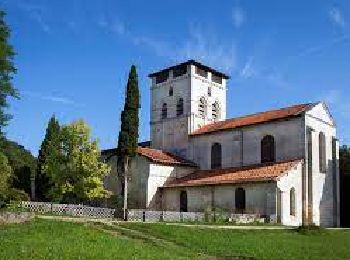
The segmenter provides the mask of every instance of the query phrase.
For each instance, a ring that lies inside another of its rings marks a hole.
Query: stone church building
[[[148,75],[151,80],[151,140],[140,144],[137,155],[131,164],[131,175],[129,185],[128,205],[130,209],[146,209],[170,211],[196,212],[211,209],[218,209],[241,214],[258,214],[264,217],[275,217],[281,224],[295,226],[307,223],[330,227],[339,225],[339,188],[338,143],[336,137],[336,124],[324,102],[301,104],[235,118],[226,118],[226,109],[227,75],[193,60],[185,62]],[[116,194],[120,193],[121,188],[118,182],[115,149],[102,151],[103,158],[112,165],[112,172],[105,180],[105,186]]]

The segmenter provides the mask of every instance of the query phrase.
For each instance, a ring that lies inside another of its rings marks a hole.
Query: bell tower
[[[171,152],[183,157],[187,158],[188,154],[189,136],[199,128],[205,125],[226,119],[226,81],[229,77],[224,74],[193,60],[188,61],[159,71],[148,75],[151,79],[151,138],[152,148],[159,149]]]

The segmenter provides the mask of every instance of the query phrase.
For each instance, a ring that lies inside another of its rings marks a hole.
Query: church
[[[339,226],[339,147],[336,135],[336,125],[325,102],[299,104],[234,118],[226,118],[226,98],[228,75],[194,60],[187,61],[149,74],[151,80],[150,135],[152,140],[138,144],[137,156],[131,162],[130,176],[128,192],[128,208],[183,212],[202,212],[209,209],[219,209],[235,214],[256,214],[268,218],[275,218],[277,222],[283,225],[296,226],[303,224],[312,224],[327,227]],[[116,194],[120,194],[121,188],[118,179],[116,149],[102,150],[102,158],[112,166],[111,174],[104,181],[106,188]]]

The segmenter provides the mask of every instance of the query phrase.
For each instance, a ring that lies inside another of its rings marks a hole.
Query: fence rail
[[[69,204],[45,203],[47,202],[33,202],[23,201],[21,203],[21,207],[28,210],[32,212],[45,213],[49,213],[57,215],[65,215],[81,217],[102,218],[113,218],[115,214],[115,209],[105,208],[93,207],[81,205]]]
[[[155,222],[159,221],[170,222],[207,222],[226,221],[240,223],[249,223],[258,222],[263,223],[265,222],[274,223],[278,220],[275,215],[263,216],[256,214],[233,214],[226,212],[189,212],[167,211],[160,211],[140,209],[128,209],[127,220],[135,222]],[[117,216],[119,212],[115,209],[108,208],[92,207],[83,205],[50,203],[44,202],[32,202],[24,201],[20,203],[20,207],[29,211],[43,214],[47,213],[57,215],[64,215],[80,217],[99,218],[113,218]]]

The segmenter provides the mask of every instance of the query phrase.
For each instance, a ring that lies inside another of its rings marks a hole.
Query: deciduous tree
[[[100,161],[100,152],[97,141],[91,138],[91,131],[87,124],[84,121],[80,120],[67,125],[63,126],[61,130],[61,141],[62,157],[60,161],[60,167],[51,172],[53,173],[51,176],[53,185],[51,189],[51,195],[54,200],[69,203],[79,203],[94,199],[107,197],[108,193],[104,188],[103,183],[103,179],[110,171],[109,166],[106,164]],[[44,166],[44,171],[50,172],[50,168],[55,164],[50,162],[51,158],[49,157]]]

